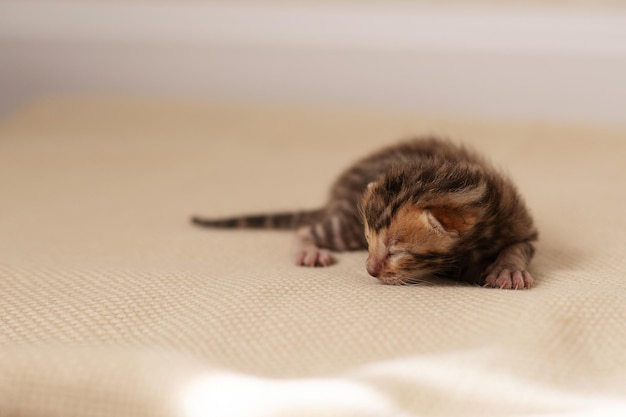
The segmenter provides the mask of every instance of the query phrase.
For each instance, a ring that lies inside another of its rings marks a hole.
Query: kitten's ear
[[[458,210],[442,207],[432,207],[432,208],[425,210],[426,217],[431,228],[440,233],[453,237],[457,237],[462,233],[468,230],[473,226],[473,222],[468,222],[466,218]]]

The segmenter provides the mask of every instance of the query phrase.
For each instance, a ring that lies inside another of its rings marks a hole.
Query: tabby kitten
[[[409,284],[425,281],[432,277],[450,278],[497,288],[516,289],[530,288],[534,280],[526,269],[534,253],[533,243],[538,235],[525,205],[512,182],[474,152],[445,140],[433,138],[420,138],[385,148],[361,160],[340,175],[332,187],[329,200],[323,208],[307,211],[237,217],[217,220],[194,217],[191,221],[200,226],[223,228],[255,228],[296,229],[298,242],[297,264],[304,266],[329,266],[335,261],[329,250],[337,251],[369,249],[366,265],[367,272],[386,284]]]

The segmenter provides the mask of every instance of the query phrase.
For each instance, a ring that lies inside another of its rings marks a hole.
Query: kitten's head
[[[460,255],[460,244],[479,221],[483,211],[479,203],[485,192],[485,185],[480,183],[468,184],[464,187],[449,189],[443,183],[443,188],[438,189],[431,184],[425,185],[414,178],[408,178],[402,173],[395,172],[367,185],[361,206],[369,254],[366,264],[367,271],[382,282],[388,284],[406,284],[424,281],[435,276],[448,276],[455,273],[456,263]]]

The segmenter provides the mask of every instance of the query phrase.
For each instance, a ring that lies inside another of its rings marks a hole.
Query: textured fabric
[[[396,416],[626,415],[626,218],[624,214],[626,198],[626,129],[521,123],[486,123],[394,113],[237,107],[113,100],[59,99],[36,102],[0,123],[0,416]],[[190,226],[190,214],[213,216],[321,206],[331,180],[353,160],[385,144],[419,133],[447,135],[474,146],[511,174],[534,214],[541,236],[531,269],[537,285],[529,291],[495,290],[453,283],[398,287],[382,285],[365,273],[365,252],[339,254],[337,266],[308,269],[292,265],[293,235],[284,231],[210,231]]]

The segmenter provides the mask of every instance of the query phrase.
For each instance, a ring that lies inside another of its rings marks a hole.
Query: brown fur
[[[532,243],[538,237],[532,220],[513,183],[475,153],[448,141],[425,137],[385,148],[359,161],[343,173],[332,187],[329,200],[324,208],[310,211],[272,215],[248,216],[216,220],[194,218],[194,223],[211,227],[262,227],[298,229],[299,249],[296,262],[304,266],[328,266],[334,261],[330,251],[370,249],[365,269],[383,283],[404,284],[427,280],[434,276],[452,278],[502,288],[529,288],[533,279],[526,270],[534,251]]]

